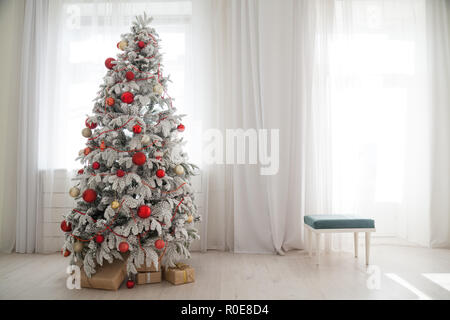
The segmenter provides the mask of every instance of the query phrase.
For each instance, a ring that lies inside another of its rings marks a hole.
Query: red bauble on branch
[[[137,213],[139,217],[144,219],[150,217],[151,213],[151,208],[145,205],[141,205],[138,209],[138,211]]]
[[[107,58],[105,61],[105,65],[108,69],[112,69],[113,68],[115,64],[112,64],[113,61],[117,61],[115,59],[110,57],[111,58]]]
[[[138,47],[142,49],[143,48],[146,46],[145,42],[141,41],[138,42]]]
[[[85,202],[91,203],[95,201],[97,197],[97,194],[95,190],[91,189],[88,189],[84,191],[82,196]]]
[[[95,162],[92,164],[92,168],[95,170],[99,169],[100,167],[100,163],[99,162]]]
[[[155,247],[160,250],[160,249],[164,248],[165,244],[165,242],[161,239],[157,240],[155,243]]]
[[[88,147],[87,146],[84,150],[84,155],[88,155],[91,151],[92,150]]]
[[[133,132],[137,134],[141,133],[142,129],[143,128],[139,125],[137,124],[133,126]]]
[[[66,249],[63,254],[64,257],[68,257],[71,253],[70,251]]]
[[[68,232],[72,231],[72,227],[70,221],[69,223],[64,220],[62,221],[60,226],[62,231],[67,232]]]
[[[99,234],[95,237],[95,241],[100,244],[101,243],[104,241],[104,236],[100,234]]]
[[[165,175],[165,171],[162,169],[158,169],[156,172],[156,176],[159,178],[163,178]]]
[[[126,283],[126,285],[128,289],[132,289],[135,285],[135,282],[132,280],[128,280]]]
[[[84,173],[84,169],[80,169],[79,171],[78,169],[78,174],[83,174]]]
[[[134,100],[134,96],[131,92],[127,91],[128,92],[124,92],[121,96],[122,103],[123,102],[129,104],[133,102]]]
[[[179,124],[177,127],[177,129],[179,132],[183,132],[185,130],[185,126],[183,124]]]
[[[128,81],[130,81],[134,79],[135,78],[135,74],[131,71],[127,71],[125,76]]]
[[[106,101],[105,101],[108,106],[113,106],[115,103],[115,99],[111,97],[106,98]]]
[[[119,251],[123,253],[127,252],[129,248],[129,244],[126,242],[121,242],[119,245]]]
[[[86,127],[90,128],[91,129],[95,129],[97,127],[97,123],[93,122],[94,121],[88,122],[88,119],[86,119],[85,122]]]
[[[125,171],[120,169],[118,169],[116,173],[117,177],[123,177],[125,175]]]
[[[142,152],[138,152],[134,154],[132,158],[133,163],[137,165],[141,165],[145,164],[146,160],[146,155]]]

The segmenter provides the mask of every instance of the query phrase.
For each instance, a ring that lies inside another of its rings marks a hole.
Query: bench
[[[308,215],[304,217],[305,236],[308,240],[307,243],[308,252],[310,257],[312,256],[312,242],[313,234],[315,234],[316,262],[318,266],[320,262],[320,249],[321,235],[328,233],[354,233],[354,245],[355,257],[358,258],[358,232],[365,232],[365,243],[366,265],[369,265],[370,245],[370,239],[371,233],[376,231],[375,227],[375,223],[373,219],[369,219],[348,215]]]

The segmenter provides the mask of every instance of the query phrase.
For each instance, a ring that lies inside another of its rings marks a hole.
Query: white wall
[[[0,127],[0,244],[0,250],[9,252],[14,248],[16,223],[15,216],[16,207],[17,149],[17,133],[20,128],[17,128],[19,95],[18,93],[19,83],[19,70],[20,64],[25,0],[0,0],[0,38],[1,42],[0,57],[0,68],[2,75],[0,78],[0,104],[1,108]]]

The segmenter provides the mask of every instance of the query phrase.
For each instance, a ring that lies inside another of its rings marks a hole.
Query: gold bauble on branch
[[[120,206],[120,203],[116,200],[114,200],[111,204],[111,208],[116,209]]]
[[[79,242],[75,242],[73,245],[73,251],[77,253],[81,252],[84,246],[83,247],[83,243]]]
[[[74,198],[78,197],[80,194],[80,189],[76,187],[71,187],[73,188],[70,188],[69,192],[70,196],[72,196]]]
[[[125,49],[128,45],[127,41],[123,40],[119,42],[118,47],[120,50],[125,50]]]
[[[83,137],[88,138],[92,136],[92,132],[91,129],[86,127],[87,128],[83,128],[82,133]]]
[[[184,174],[185,172],[184,167],[180,165],[177,165],[175,168],[175,173],[180,176]]]
[[[186,220],[188,223],[192,223],[193,219],[193,216],[191,215],[190,214]]]
[[[156,84],[153,88],[153,92],[155,93],[159,93],[157,94],[162,95],[164,91],[163,85],[162,87],[160,84]]]
[[[79,156],[83,156],[84,154],[84,149],[83,149],[79,151]]]

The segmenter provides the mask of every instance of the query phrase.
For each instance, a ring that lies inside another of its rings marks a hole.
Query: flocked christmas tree
[[[76,207],[64,217],[60,228],[65,232],[64,255],[71,257],[71,264],[82,262],[86,275],[91,276],[106,260],[111,263],[115,259],[123,259],[122,253],[128,253],[127,271],[130,276],[136,273],[136,268],[146,263],[173,267],[178,260],[189,257],[189,244],[199,237],[193,223],[200,220],[194,200],[194,193],[189,178],[196,173],[197,167],[187,162],[187,156],[182,150],[183,140],[180,136],[185,129],[167,93],[168,78],[162,75],[162,57],[159,51],[159,38],[154,29],[147,25],[152,21],[145,14],[134,21],[130,33],[123,34],[117,46],[122,52],[117,55],[117,59],[109,58],[105,61],[107,72],[94,103],[93,115],[87,117],[82,134],[86,139],[86,148],[81,150],[78,158],[85,167],[77,172],[76,185],[70,189],[70,195],[77,200]]]

